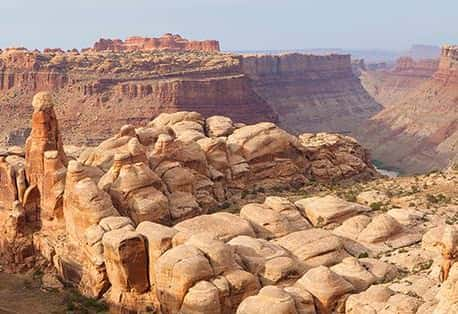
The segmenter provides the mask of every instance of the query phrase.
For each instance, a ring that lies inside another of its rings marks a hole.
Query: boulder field
[[[163,113],[143,126],[123,125],[115,135],[94,146],[66,146],[62,136],[53,98],[49,93],[41,92],[34,96],[31,131],[24,148],[14,146],[0,152],[0,264],[5,272],[23,272],[29,269],[46,270],[42,282],[62,290],[61,281],[88,297],[103,300],[114,313],[337,313],[449,313],[457,310],[454,294],[457,268],[454,259],[458,242],[458,231],[455,227],[458,177],[455,168],[419,177],[384,178],[372,167],[367,151],[350,137],[327,133],[292,135],[269,121],[247,126],[224,116],[203,117],[197,112]]]
[[[302,274],[311,256],[301,258],[269,240],[311,228],[304,211],[286,200],[273,198],[264,205],[253,205],[255,210],[243,209],[240,216],[222,211],[229,202],[250,190],[297,189],[312,182],[325,182],[371,178],[379,176],[369,161],[368,153],[354,140],[346,136],[327,134],[306,134],[296,137],[268,122],[251,125],[236,123],[224,116],[215,116],[205,119],[197,112],[163,113],[143,127],[124,125],[117,134],[95,147],[64,146],[51,94],[42,92],[34,96],[31,131],[24,148],[11,147],[0,153],[0,169],[1,259],[8,270],[19,271],[32,267],[40,255],[50,263],[62,280],[76,286],[85,295],[105,298],[110,305],[132,309],[160,308],[164,313],[174,313],[181,309],[186,312],[199,306],[217,311],[234,312],[243,299],[258,292],[262,282],[273,283]],[[278,251],[273,255],[261,249],[262,257],[252,259],[250,248],[244,248],[251,240],[254,246],[266,246]],[[261,270],[268,261],[272,270]]]

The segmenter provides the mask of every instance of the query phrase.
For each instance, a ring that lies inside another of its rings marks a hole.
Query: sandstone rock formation
[[[168,33],[158,38],[153,38],[139,37],[137,36],[128,38],[124,41],[117,39],[113,40],[109,39],[101,39],[94,44],[93,49],[95,51],[139,51],[164,50],[172,50],[180,51],[191,50],[213,52],[218,52],[220,49],[219,42],[215,40],[195,41],[190,41],[177,34],[173,35],[173,34]]]
[[[455,308],[453,292],[456,276],[456,265],[451,267],[450,275],[439,290],[438,279],[441,257],[437,242],[456,247],[456,237],[448,225],[456,221],[456,169],[415,178],[402,177],[394,179],[378,177],[363,148],[350,138],[326,134],[294,136],[270,123],[243,125],[221,116],[206,119],[197,112],[164,113],[143,127],[125,125],[113,136],[96,147],[68,147],[63,151],[58,128],[42,128],[57,125],[51,101],[43,124],[32,123],[32,132],[25,151],[16,146],[0,153],[0,265],[9,265],[8,270],[22,270],[43,265],[53,269],[62,281],[77,288],[84,295],[105,300],[115,312],[203,313],[255,313],[261,311],[275,313],[414,313],[446,312]],[[51,146],[39,146],[41,130],[46,130]],[[29,181],[29,169],[34,173],[33,182],[41,182],[43,193]],[[31,156],[32,143],[41,149]],[[49,94],[38,94],[37,99],[49,99]],[[361,178],[378,178],[371,181],[360,181]],[[310,171],[311,166],[323,171]]]
[[[99,146],[83,148],[67,147],[68,157],[64,150],[51,95],[42,91],[36,95],[33,102],[32,130],[24,150],[16,146],[5,151],[0,159],[1,241],[2,260],[8,261],[11,266],[30,267],[38,251],[54,268],[62,280],[77,287],[84,294],[93,297],[104,297],[109,304],[121,310],[146,311],[159,308],[163,313],[192,312],[234,313],[241,302],[249,296],[257,294],[262,285],[274,284],[297,279],[310,267],[321,264],[319,254],[327,254],[310,242],[312,253],[307,254],[293,248],[305,231],[312,230],[309,222],[300,209],[287,199],[279,197],[268,197],[263,204],[253,203],[245,206],[240,215],[221,212],[212,214],[233,196],[253,187],[272,189],[278,186],[297,189],[311,180],[336,180],[378,177],[363,148],[342,154],[325,140],[308,148],[299,138],[267,122],[251,125],[239,124],[224,116],[205,118],[197,112],[163,113],[144,127],[123,126],[116,135],[102,142]],[[333,242],[337,254],[328,265],[337,263],[347,256],[339,239],[326,231],[322,240]],[[318,179],[309,168],[320,159],[320,145],[327,154],[335,154],[336,158],[329,159]],[[310,308],[311,301],[304,292],[290,292],[293,306]],[[353,165],[352,171],[330,177],[333,168],[343,167],[345,163]],[[356,144],[350,139],[340,138],[343,147]],[[286,238],[291,234],[298,234],[297,240]],[[278,238],[279,243],[268,242],[272,238]]]

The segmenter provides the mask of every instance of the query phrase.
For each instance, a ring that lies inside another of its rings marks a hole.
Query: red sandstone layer
[[[158,38],[149,38],[136,36],[127,38],[125,41],[118,39],[101,39],[94,44],[93,49],[95,51],[134,51],[138,50],[142,51],[161,50],[186,50],[190,51],[192,50],[199,51],[216,52],[220,51],[219,42],[215,40],[195,41],[191,41],[181,37],[181,36],[168,33]]]
[[[441,56],[438,69],[434,75],[434,79],[444,82],[449,82],[458,83],[458,46],[449,46],[447,45],[442,48],[441,52]]]

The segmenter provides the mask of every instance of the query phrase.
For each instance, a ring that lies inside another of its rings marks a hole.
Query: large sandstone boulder
[[[395,294],[395,292],[386,287],[379,285],[374,285],[365,291],[361,293],[352,295],[347,299],[346,304],[346,313],[349,314],[377,313],[382,313],[383,309],[384,309],[389,298]]]
[[[365,265],[359,262],[357,258],[351,257],[346,258],[340,263],[330,268],[334,272],[339,275],[352,284],[352,285],[356,291],[362,291],[367,289],[371,285],[377,281],[377,279],[370,271],[366,269]]]
[[[179,313],[188,314],[212,313],[217,314],[222,313],[222,307],[220,303],[219,289],[215,285],[210,282],[204,280],[198,282],[192,287],[189,290],[185,297],[181,308]]]
[[[370,208],[355,203],[351,203],[334,196],[329,195],[324,197],[314,197],[302,199],[296,202],[295,204],[313,224],[315,226],[321,227],[334,222],[340,223],[347,219],[360,213],[370,211]]]
[[[236,314],[252,314],[256,313],[275,314],[294,314],[298,313],[296,308],[296,304],[294,298],[288,293],[282,289],[278,287],[272,286],[267,286],[262,288],[256,296],[252,296],[245,299],[240,305],[237,310]]]
[[[99,187],[110,194],[114,204],[122,214],[131,217],[137,224],[143,221],[148,221],[161,222],[166,224],[170,223],[171,219],[169,209],[169,203],[167,197],[162,193],[163,185],[161,179],[143,162],[133,162],[137,159],[135,155],[127,154],[115,154],[113,166],[110,169],[100,180],[98,184]]]
[[[286,198],[276,197],[267,197],[263,204],[248,204],[243,207],[240,212],[240,216],[248,220],[255,230],[258,237],[269,239],[280,237],[292,232],[304,230],[310,228],[310,223],[303,217],[298,209],[290,202]]]
[[[319,313],[330,313],[334,311],[338,311],[338,308],[344,304],[346,296],[355,289],[352,284],[325,266],[320,266],[310,270],[301,278],[297,281],[295,285],[309,292],[314,296]]]
[[[161,309],[163,313],[177,313],[181,307],[185,296],[189,289],[200,280],[204,280],[211,279],[214,275],[211,265],[202,252],[193,246],[189,245],[179,245],[169,250],[158,258],[154,267],[156,274],[156,288],[157,296],[161,304]]]
[[[235,251],[233,247],[219,240],[214,239],[212,233],[200,233],[190,237],[185,244],[194,246],[200,250],[208,259],[213,270],[213,274],[216,276],[232,270],[242,269],[236,260]]]
[[[149,281],[152,286],[156,283],[155,275],[156,273],[155,269],[155,265],[158,258],[168,250],[172,248],[172,240],[177,232],[175,229],[161,225],[156,223],[146,221],[139,224],[136,229],[136,232],[140,233],[146,240],[146,244],[148,251],[148,265]]]
[[[138,149],[138,141],[136,134],[135,127],[131,125],[124,125],[117,134],[101,143],[100,145],[95,148],[88,149],[81,154],[78,160],[85,165],[97,167],[105,171],[108,171],[112,165],[116,154],[128,153],[134,149]]]
[[[205,153],[207,160],[209,164],[214,170],[210,169],[211,177],[217,179],[221,177],[219,176],[229,179],[231,175],[228,155],[228,151],[226,143],[226,139],[222,138],[203,138],[197,142]]]
[[[394,248],[398,248],[411,245],[417,242],[421,241],[422,235],[417,229],[412,227],[408,228],[405,227],[389,214],[381,214],[372,218],[362,215],[350,218],[332,232],[344,238],[345,245],[349,251],[364,253],[377,253],[391,250]]]
[[[258,274],[263,285],[276,284],[281,281],[296,278],[303,274],[303,268],[296,258],[283,248],[268,241],[261,239],[257,239],[247,236],[238,236],[227,243],[235,247],[235,251],[240,257],[245,268],[254,274]]]
[[[396,293],[388,288],[380,285],[369,287],[368,290],[358,294],[351,295],[346,302],[346,309],[345,313],[350,314],[372,313],[377,314],[395,314],[400,313],[411,314],[416,313],[423,302],[418,298],[403,294]]]
[[[198,216],[202,214],[206,214],[206,211],[200,207],[198,202],[195,196],[188,192],[184,192],[178,191],[170,194],[169,197],[170,213],[172,221],[176,222],[180,222]]]
[[[261,286],[257,277],[249,272],[242,270],[235,270],[224,273],[224,279],[228,284],[229,298],[225,300],[227,312],[230,313],[234,313],[241,302],[248,297],[252,296],[258,293]]]
[[[121,229],[106,232],[103,236],[104,256],[109,280],[112,285],[112,289],[111,293],[132,292],[140,294],[146,291],[149,287],[147,267],[148,263],[148,255],[143,236],[134,231],[128,231]]]
[[[299,136],[299,140],[305,151],[311,163],[308,173],[316,180],[325,181],[335,181],[355,177],[370,178],[380,176],[371,163],[369,153],[354,139],[347,136],[337,134],[319,133],[315,134],[305,133]]]
[[[235,130],[227,139],[227,144],[229,151],[231,169],[234,182],[243,187],[252,182],[258,183],[264,181],[271,184],[288,183],[303,184],[306,180],[304,175],[307,164],[300,145],[298,139],[279,128],[274,124],[265,122],[254,125],[245,126]]]
[[[272,242],[288,250],[307,268],[315,267],[320,265],[331,266],[340,262],[346,257],[350,256],[345,250],[342,242],[339,238],[328,231],[321,229],[316,229],[314,228],[303,231],[295,232],[274,240]]]
[[[267,155],[283,155],[292,154],[292,156],[296,155],[302,148],[299,143],[298,139],[279,128],[275,124],[266,122],[254,125],[246,126],[236,130],[228,138],[227,142],[231,152],[242,156],[245,160],[250,161],[260,158]]]
[[[311,226],[310,222],[306,219],[302,215],[299,209],[291,202],[287,198],[275,196],[268,196],[265,200],[264,204],[273,210],[279,213],[283,216],[289,221],[289,225],[293,228],[290,232],[293,230],[298,231],[302,230],[309,229]]]
[[[174,243],[183,243],[193,235],[196,234],[205,232],[213,235],[215,239],[221,240],[225,242],[239,235],[245,235],[255,237],[255,233],[249,222],[235,215],[221,212],[209,215],[202,215],[179,223],[174,227],[178,232],[174,239]]]
[[[204,121],[202,117],[199,113],[195,112],[189,112],[181,111],[183,112],[169,113],[162,113],[149,123],[149,127],[169,127],[173,130],[177,137],[179,139],[185,142],[196,141],[204,137]]]
[[[270,239],[280,237],[285,235],[293,231],[295,231],[291,225],[286,217],[275,211],[261,204],[249,204],[242,207],[239,216],[249,221],[253,227],[256,233],[257,237],[266,239]]]
[[[210,137],[214,137],[229,136],[234,131],[235,127],[233,122],[230,118],[222,116],[212,116],[208,118],[207,118],[205,122],[205,126],[207,134]]]
[[[290,294],[294,299],[296,304],[296,309],[298,314],[314,314],[316,313],[316,309],[314,299],[312,295],[307,291],[297,286],[288,286],[290,287],[285,287],[284,290]]]
[[[65,187],[63,209],[66,229],[71,239],[84,243],[84,234],[87,228],[91,226],[99,223],[102,218],[110,216],[119,216],[118,212],[113,206],[110,196],[105,192],[99,189],[94,181],[87,176],[84,169],[81,164],[72,160],[69,164]]]

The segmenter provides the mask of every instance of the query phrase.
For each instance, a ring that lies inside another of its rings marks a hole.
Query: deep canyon
[[[420,172],[446,166],[456,152],[457,111],[455,47],[444,47],[440,59],[415,59],[411,57],[401,57],[393,68],[364,67],[356,73],[349,54],[316,55],[289,53],[273,55],[265,54],[232,54],[220,52],[219,42],[210,40],[190,41],[177,35],[167,34],[159,38],[132,37],[125,40],[100,39],[92,48],[64,52],[60,49],[28,50],[21,48],[3,50],[0,54],[0,104],[1,108],[0,143],[23,144],[30,130],[26,117],[31,113],[29,104],[34,93],[41,91],[52,91],[59,104],[55,109],[61,120],[64,135],[71,134],[67,144],[97,144],[114,130],[127,123],[137,125],[145,123],[163,112],[197,111],[208,117],[216,114],[225,115],[244,123],[270,121],[295,134],[306,132],[334,132],[354,136],[372,151],[373,157],[387,167],[406,173]]]

